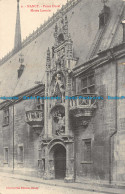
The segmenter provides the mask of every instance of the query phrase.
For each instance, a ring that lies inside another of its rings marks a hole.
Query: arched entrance
[[[66,174],[66,150],[62,145],[58,145],[57,147],[56,145],[56,148],[54,152],[54,159],[55,173],[55,178],[58,179],[64,179]]]
[[[64,145],[61,144],[63,143],[57,143],[50,148],[49,157],[50,164],[49,167],[50,165],[50,170],[52,174],[53,178],[60,179],[64,179],[66,175],[66,150]]]

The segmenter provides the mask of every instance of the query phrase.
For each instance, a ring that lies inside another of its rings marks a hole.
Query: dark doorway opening
[[[58,179],[64,179],[66,175],[66,149],[61,145],[57,145],[59,146],[55,149],[54,156],[55,170],[55,178]]]

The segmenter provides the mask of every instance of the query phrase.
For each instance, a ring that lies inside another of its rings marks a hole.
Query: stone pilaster
[[[43,178],[48,180],[49,178],[50,180],[49,169],[49,157],[48,148],[46,146],[45,151],[45,168],[44,177]]]
[[[65,100],[65,135],[69,135],[69,100]],[[68,79],[69,81],[68,77],[68,73],[67,71],[66,78],[66,83],[65,96],[69,96],[69,86]]]
[[[46,137],[48,133],[48,100],[45,100],[44,103],[44,132],[45,130],[44,135]],[[46,75],[45,86],[45,96],[48,96],[48,75],[49,75],[48,71],[46,71]]]
[[[52,135],[52,115],[50,115],[50,117],[48,119],[48,135],[51,139]]]
[[[66,176],[64,180],[66,182],[74,182],[74,176],[75,178],[74,173],[74,143],[68,143],[66,146]]]

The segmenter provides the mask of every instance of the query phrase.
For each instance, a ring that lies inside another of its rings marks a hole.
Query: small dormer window
[[[99,25],[100,27],[105,25],[105,22],[104,15],[101,15],[100,18]]]
[[[18,70],[18,78],[20,78],[24,70],[24,68],[25,66],[21,64]]]
[[[104,5],[103,9],[99,15],[99,28],[101,28],[105,26],[106,25],[109,18],[110,12],[110,8],[108,6]]]

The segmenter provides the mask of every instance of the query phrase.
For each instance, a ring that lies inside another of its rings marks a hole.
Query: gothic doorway
[[[55,178],[58,179],[64,179],[66,174],[66,150],[62,145],[58,145],[57,147],[56,145],[56,148],[54,152],[54,159],[55,173]]]

